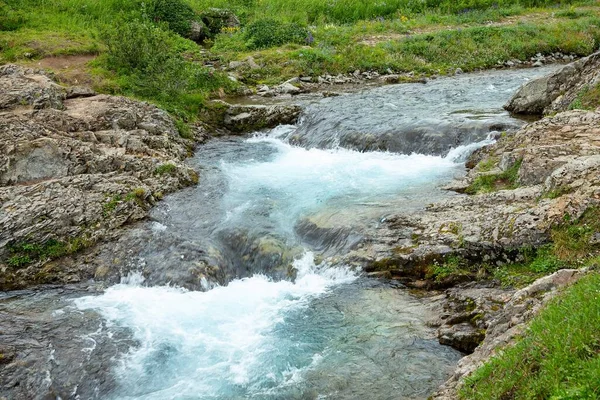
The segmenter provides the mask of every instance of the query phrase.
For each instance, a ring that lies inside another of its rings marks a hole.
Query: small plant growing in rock
[[[155,169],[155,174],[160,175],[168,174],[171,175],[175,174],[177,170],[177,168],[174,164],[166,163],[159,166]]]

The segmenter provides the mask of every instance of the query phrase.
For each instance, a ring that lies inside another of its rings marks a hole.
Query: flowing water
[[[134,227],[111,251],[123,258],[123,281],[101,292],[84,295],[79,291],[16,294],[0,300],[0,312],[10,315],[15,326],[25,325],[34,314],[45,323],[43,349],[49,357],[36,384],[52,393],[70,393],[70,398],[155,399],[425,399],[447,377],[462,354],[438,344],[426,322],[433,317],[430,300],[417,298],[389,283],[367,279],[347,266],[330,261],[356,247],[390,212],[414,212],[430,202],[453,195],[439,188],[464,172],[464,161],[469,152],[491,141],[500,130],[521,125],[500,108],[521,82],[548,72],[548,68],[487,73],[440,79],[426,84],[388,86],[328,99],[307,101],[305,115],[299,126],[284,126],[246,138],[217,139],[200,148],[190,163],[200,172],[201,184],[168,197],[153,213],[151,221]],[[31,311],[25,316],[17,312],[25,307]]]

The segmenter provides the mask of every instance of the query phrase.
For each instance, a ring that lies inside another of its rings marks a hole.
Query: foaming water
[[[467,154],[477,147],[485,144],[489,141],[458,147],[445,157],[432,155],[416,154],[407,155],[381,151],[363,152],[338,147],[333,149],[305,148],[292,145],[279,138],[283,132],[289,133],[294,127],[277,129],[269,134],[254,137],[246,141],[251,145],[271,147],[273,154],[269,160],[252,159],[241,162],[222,162],[221,167],[229,184],[229,190],[224,199],[228,213],[228,223],[245,223],[249,213],[266,214],[282,232],[290,233],[299,216],[327,205],[352,202],[359,203],[401,193],[422,186],[435,187],[436,183],[449,180],[460,170]],[[256,198],[263,199],[260,203],[248,201]]]
[[[110,323],[130,328],[140,345],[124,358],[118,372],[119,386],[114,398],[149,399],[193,398],[199,399],[247,397],[262,391],[289,384],[300,379],[301,371],[318,361],[319,353],[306,353],[301,347],[310,343],[284,341],[277,332],[288,317],[296,315],[309,306],[311,300],[327,293],[337,285],[354,281],[357,275],[345,268],[314,264],[312,253],[307,253],[293,264],[298,272],[296,282],[284,281],[275,282],[263,275],[232,281],[225,287],[217,287],[207,292],[196,292],[174,287],[143,287],[140,274],[132,274],[121,284],[109,288],[103,295],[79,298],[74,303],[82,310],[97,309]]]

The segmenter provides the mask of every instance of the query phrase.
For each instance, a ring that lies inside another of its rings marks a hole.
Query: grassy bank
[[[592,206],[580,218],[573,220],[567,218],[559,225],[552,228],[551,233],[551,242],[544,246],[537,248],[526,246],[518,249],[514,249],[515,257],[522,261],[498,266],[492,263],[474,263],[456,256],[448,256],[445,260],[435,263],[428,267],[427,278],[440,282],[462,281],[465,276],[471,279],[496,279],[502,286],[519,287],[526,286],[539,278],[564,268],[577,268],[593,266],[600,264],[600,248],[599,244],[593,244],[592,237],[595,233],[600,231],[600,209]]]
[[[19,62],[34,65],[41,58],[88,54],[98,56],[84,71],[99,91],[130,96],[154,102],[185,120],[194,119],[207,98],[236,92],[237,85],[220,69],[231,61],[254,57],[259,66],[242,67],[233,72],[241,82],[251,85],[278,82],[294,76],[347,73],[359,70],[406,72],[413,71],[424,75],[453,72],[457,67],[466,71],[494,66],[498,61],[529,58],[537,53],[561,52],[582,55],[590,54],[600,43],[600,9],[594,1],[568,0],[492,0],[432,1],[392,0],[384,2],[367,2],[355,0],[320,1],[314,0],[102,0],[0,0],[0,63]],[[210,7],[228,8],[237,13],[241,27],[221,29],[201,46],[183,37],[192,20]],[[204,67],[209,62],[215,69]]]
[[[508,348],[469,377],[460,393],[461,399],[480,399],[484,400],[505,399],[600,399],[600,318],[600,274],[594,273],[585,277],[548,305],[532,322],[527,330],[514,346]]]

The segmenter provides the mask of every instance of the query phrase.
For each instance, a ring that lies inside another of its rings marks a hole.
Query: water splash
[[[193,292],[174,287],[142,287],[141,275],[134,274],[120,284],[107,289],[103,295],[79,298],[74,302],[80,310],[97,309],[112,324],[129,327],[141,345],[124,357],[118,373],[121,385],[116,397],[134,399],[197,398],[230,398],[244,393],[279,385],[299,379],[298,372],[290,373],[294,368],[301,369],[307,365],[293,365],[294,360],[286,358],[298,344],[287,343],[283,347],[275,332],[288,316],[308,306],[311,300],[326,293],[335,286],[355,280],[357,275],[347,268],[315,264],[313,253],[307,253],[293,263],[298,275],[295,282],[283,281],[275,282],[263,275],[232,281],[227,287],[217,287],[207,292]]]

